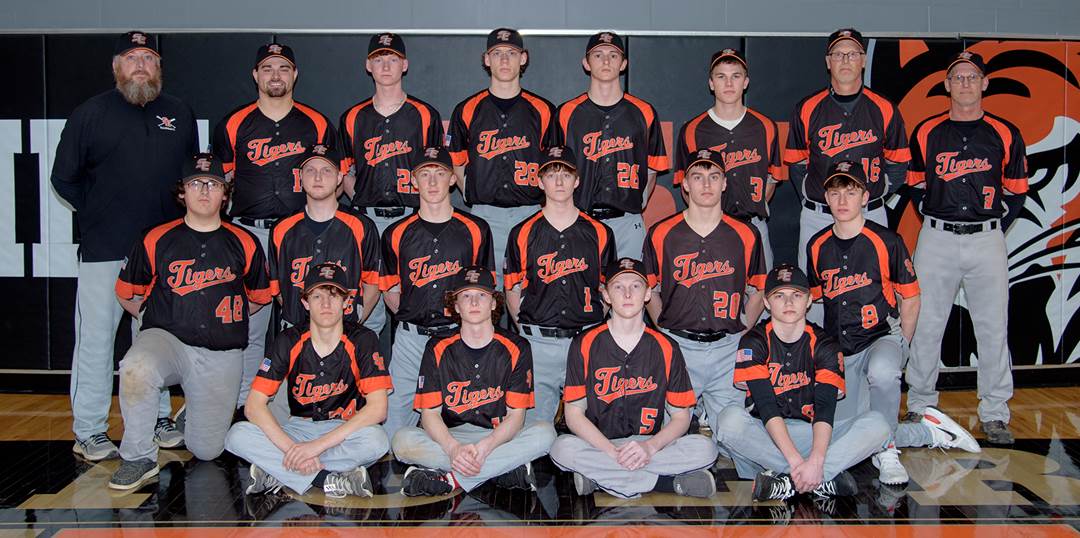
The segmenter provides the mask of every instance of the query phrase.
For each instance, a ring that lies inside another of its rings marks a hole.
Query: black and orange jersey
[[[251,389],[271,397],[276,395],[282,382],[287,382],[288,402],[291,416],[319,421],[333,419],[348,420],[366,405],[365,396],[379,390],[393,391],[392,383],[383,358],[380,354],[378,338],[373,331],[352,323],[346,323],[338,345],[329,355],[320,356],[312,345],[310,327],[306,324],[289,328],[277,335],[267,357],[256,374]]]
[[[162,224],[151,229],[137,242],[124,262],[115,286],[116,295],[125,301],[141,295],[141,329],[162,328],[187,345],[215,350],[241,349],[248,343],[248,314],[249,302],[265,304],[271,300],[265,255],[257,240],[250,232],[236,225],[225,223],[212,232],[201,232],[188,227],[182,218]]]
[[[916,128],[912,137],[912,160],[908,175],[908,185],[926,184],[926,192],[920,211],[925,215],[954,222],[975,222],[1004,217],[1007,211],[1003,201],[1004,194],[1025,194],[1028,189],[1028,176],[1025,145],[1020,132],[1013,124],[998,116],[985,112],[981,119],[970,121],[953,121],[947,111],[922,121]]]
[[[464,196],[467,203],[511,207],[539,204],[543,199],[543,192],[539,189],[537,172],[541,151],[555,142],[556,130],[552,125],[555,109],[552,103],[524,89],[511,101],[493,97],[487,89],[469,97],[457,105],[452,113],[449,130],[449,147],[455,166],[465,166],[465,187]],[[508,101],[512,103],[507,108],[503,108]]]
[[[320,223],[313,221],[303,210],[277,222],[271,229],[268,256],[271,294],[282,297],[281,310],[282,319],[292,325],[297,325],[307,320],[308,315],[300,300],[304,289],[304,280],[309,269],[323,263],[335,263],[343,268],[350,283],[349,296],[345,305],[345,320],[358,322],[362,312],[363,284],[378,285],[382,255],[380,239],[376,226],[368,217],[340,210],[329,221]]]
[[[585,93],[561,105],[557,112],[559,133],[557,138],[562,144],[571,148],[577,157],[577,167],[580,183],[575,192],[575,205],[588,212],[596,208],[609,208],[636,214],[642,213],[645,190],[650,169],[659,173],[667,171],[670,165],[663,139],[660,122],[652,105],[626,92],[618,103],[609,107],[598,106]]]
[[[504,269],[504,288],[508,290],[520,285],[522,298],[518,317],[520,323],[577,330],[604,320],[604,310],[599,288],[602,269],[615,261],[615,237],[608,226],[582,212],[572,225],[561,231],[553,227],[540,211],[514,227],[508,237]]]
[[[769,214],[765,191],[770,178],[776,179],[780,174],[781,159],[776,122],[748,107],[743,118],[732,130],[720,125],[705,111],[689,121],[681,128],[676,143],[674,185],[680,185],[685,175],[686,157],[704,148],[722,153],[727,185],[722,197],[723,213],[742,219],[754,217],[767,218]]]
[[[906,299],[920,294],[919,286],[911,258],[902,238],[894,232],[867,219],[860,234],[849,239],[840,239],[834,233],[832,227],[827,227],[811,237],[807,245],[807,273],[813,299],[823,299],[825,315],[825,328],[828,334],[837,340],[843,353],[850,356],[865,349],[879,337],[891,333],[889,318],[899,318],[896,293]]]
[[[355,193],[351,203],[356,207],[419,207],[419,195],[411,183],[411,172],[414,159],[424,147],[444,145],[444,132],[441,118],[436,108],[410,95],[395,113],[385,117],[377,111],[371,98],[354,105],[344,112],[340,119],[340,129],[344,159],[343,168],[355,167]]]
[[[694,407],[696,401],[682,353],[677,343],[664,334],[647,327],[639,342],[632,352],[628,353],[616,343],[610,332],[607,324],[603,323],[581,333],[572,340],[567,360],[564,394],[564,401],[568,403],[586,398],[586,417],[609,439],[622,438],[630,436],[655,434],[662,429],[666,406],[685,408]]]
[[[838,390],[837,399],[844,398],[845,386],[843,356],[836,341],[825,334],[822,328],[807,322],[804,335],[795,343],[784,343],[775,333],[770,319],[761,322],[742,336],[736,358],[734,377],[734,387],[747,391],[746,405],[754,416],[760,417],[747,388],[747,382],[757,380],[769,380],[776,396],[776,403],[782,417],[814,422],[815,385],[821,383],[833,386]]]
[[[700,236],[685,222],[684,213],[680,212],[654,225],[649,231],[644,244],[643,262],[649,274],[650,286],[658,286],[662,303],[662,312],[656,323],[667,329],[735,333],[745,329],[741,317],[747,286],[763,290],[767,270],[759,233],[756,228],[725,214],[719,224],[705,237]]]
[[[417,213],[394,222],[384,232],[382,239],[383,262],[380,274],[380,289],[386,292],[400,285],[400,305],[394,319],[429,327],[452,323],[444,308],[444,294],[451,289],[451,281],[446,280],[464,267],[478,265],[488,268],[494,273],[494,256],[490,228],[485,221],[468,213],[454,210],[451,219],[442,223],[433,223],[422,220]]]
[[[496,327],[492,340],[482,348],[472,348],[463,341],[459,333],[440,338],[430,338],[421,359],[414,404],[416,410],[441,408],[441,416],[447,427],[470,424],[487,428],[497,427],[510,408],[527,409],[534,407],[533,376],[533,362],[529,343],[519,336]]]
[[[803,196],[819,204],[824,204],[824,181],[832,164],[845,160],[862,163],[869,182],[867,186],[872,201],[886,194],[887,183],[881,175],[887,160],[896,163],[908,163],[911,158],[903,120],[898,108],[886,98],[864,86],[860,94],[852,103],[850,111],[833,96],[831,88],[822,90],[803,99],[797,104],[791,121],[784,161],[790,164],[807,161],[807,174],[802,191]]]
[[[254,102],[238,108],[226,115],[216,126],[212,142],[212,153],[222,161],[226,173],[233,173],[234,190],[230,197],[230,216],[257,219],[277,219],[291,214],[303,207],[305,199],[297,166],[302,160],[305,152],[314,144],[337,145],[337,135],[328,118],[311,107],[297,102],[286,116],[276,121],[265,116]]]

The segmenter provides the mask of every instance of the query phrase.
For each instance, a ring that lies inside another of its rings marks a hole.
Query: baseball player
[[[556,434],[551,421],[525,421],[527,410],[534,404],[532,355],[528,341],[494,326],[502,315],[502,296],[495,291],[495,277],[490,267],[476,265],[463,268],[454,277],[455,285],[446,295],[444,305],[461,328],[451,335],[431,338],[425,348],[417,381],[414,406],[422,414],[421,427],[403,427],[393,436],[394,457],[410,466],[404,474],[402,492],[406,496],[446,494],[459,487],[467,492],[491,479],[499,486],[536,491],[536,483],[530,462],[547,454]]]
[[[830,86],[803,99],[795,106],[783,161],[790,165],[789,174],[803,199],[803,209],[800,216],[799,267],[805,267],[805,249],[810,237],[832,223],[824,196],[824,181],[832,164],[840,160],[855,161],[862,165],[866,173],[870,198],[865,210],[869,219],[884,226],[888,225],[884,204],[885,198],[901,185],[910,156],[903,120],[897,107],[883,96],[863,86],[863,69],[866,59],[865,46],[861,34],[853,28],[839,29],[829,36],[824,62],[830,74]]]
[[[118,456],[118,448],[106,435],[113,388],[114,337],[124,311],[113,298],[115,281],[123,259],[144,229],[182,215],[172,196],[184,160],[198,150],[195,118],[188,104],[162,91],[162,66],[155,36],[136,30],[117,37],[111,64],[116,87],[87,100],[74,110],[66,122],[57,147],[50,181],[57,194],[74,209],[79,231],[78,270],[70,392],[74,438],[73,453],[93,462]],[[169,419],[170,404],[168,391],[161,393],[155,437],[160,447],[173,448],[183,443],[183,436]]]
[[[298,169],[308,149],[317,144],[332,146],[338,143],[334,129],[327,117],[310,107],[294,100],[293,91],[298,75],[295,57],[291,47],[274,42],[258,47],[252,74],[258,90],[257,100],[239,107],[225,116],[216,126],[212,142],[213,152],[224,165],[225,172],[235,186],[234,196],[230,200],[229,214],[241,225],[257,237],[264,251],[268,249],[269,229],[276,220],[293,214],[304,206],[305,198]],[[244,352],[244,374],[237,409],[243,405],[254,377],[263,359],[272,309],[267,308],[251,318],[249,340]]]
[[[688,165],[681,185],[688,198],[688,209],[653,225],[645,242],[644,263],[653,288],[647,307],[650,315],[668,336],[677,342],[684,355],[694,392],[702,402],[711,426],[725,406],[742,404],[743,396],[732,384],[738,340],[747,325],[755,324],[763,309],[760,291],[764,284],[766,270],[761,242],[756,227],[723,213],[722,195],[726,184],[721,153],[710,149],[701,149],[682,160]]]
[[[552,125],[555,108],[550,102],[521,88],[520,79],[528,64],[528,55],[521,34],[514,29],[500,28],[488,34],[486,51],[483,56],[483,66],[490,76],[489,87],[467,98],[456,106],[450,120],[449,145],[454,162],[456,175],[462,179],[464,199],[471,207],[470,212],[487,221],[492,231],[498,284],[502,285],[503,261],[510,229],[536,212],[543,195],[538,185],[538,166],[542,149],[554,145],[557,130]]]
[[[253,234],[236,225],[221,221],[221,210],[231,190],[220,161],[208,153],[200,153],[185,162],[178,196],[187,208],[185,216],[150,229],[133,247],[115,283],[116,295],[124,309],[141,322],[141,329],[120,364],[120,402],[125,429],[119,452],[123,461],[108,483],[111,489],[134,490],[158,475],[158,448],[153,439],[161,390],[178,383],[184,390],[187,408],[185,445],[198,459],[212,460],[222,453],[242,375],[242,350],[247,341],[250,314],[271,300],[264,254]]]
[[[572,150],[578,159],[577,168],[580,184],[575,193],[576,206],[610,226],[618,238],[617,248],[619,257],[640,255],[646,231],[641,214],[655,185],[657,174],[669,170],[669,161],[662,137],[660,122],[652,105],[623,91],[620,77],[629,65],[622,37],[612,32],[599,32],[589,39],[582,65],[591,78],[588,91],[564,103],[558,109],[558,139]]]
[[[282,329],[305,322],[309,316],[301,301],[306,276],[311,267],[332,261],[344,270],[349,284],[344,313],[346,322],[363,322],[379,299],[378,279],[381,262],[381,244],[377,229],[368,217],[341,210],[336,199],[342,180],[339,148],[315,143],[298,166],[307,205],[302,210],[276,223],[270,231],[269,270],[271,292],[280,299]]]
[[[566,423],[572,433],[560,436],[551,447],[550,459],[561,469],[574,472],[575,489],[579,495],[589,495],[599,488],[618,497],[631,498],[650,491],[665,492],[694,497],[711,497],[716,491],[714,478],[708,470],[719,454],[715,443],[700,434],[686,435],[690,422],[690,410],[696,402],[679,344],[645,325],[642,313],[650,294],[646,267],[638,260],[622,258],[605,268],[602,296],[611,309],[611,317],[607,322],[586,330],[574,338],[568,357],[564,395]]]
[[[379,423],[385,419],[388,393],[393,389],[383,359],[378,350],[378,337],[366,327],[344,320],[354,279],[345,269],[334,263],[320,263],[307,272],[300,301],[310,316],[310,322],[291,327],[276,336],[268,357],[263,361],[245,406],[248,420],[233,424],[226,441],[226,449],[251,463],[247,494],[275,492],[285,485],[301,495],[311,487],[321,488],[327,497],[340,498],[349,495],[371,498],[373,491],[366,467],[387,453],[390,443]],[[282,423],[276,419],[266,404],[286,384],[290,418]]]
[[[717,52],[711,57],[708,83],[714,97],[714,106],[689,121],[680,130],[676,144],[674,185],[679,186],[684,178],[686,166],[685,156],[694,154],[701,149],[708,149],[722,154],[727,185],[723,197],[723,210],[725,214],[754,225],[759,231],[766,267],[772,267],[772,253],[767,225],[769,214],[769,204],[777,184],[781,161],[776,123],[764,115],[744,105],[744,96],[750,80],[747,61],[741,52],[728,48]]]
[[[772,318],[758,324],[741,338],[734,379],[736,386],[746,392],[746,406],[730,406],[721,411],[716,432],[717,441],[727,448],[741,478],[755,477],[753,495],[754,501],[787,499],[799,493],[812,493],[820,497],[850,496],[857,493],[856,480],[846,471],[881,448],[890,435],[890,429],[884,417],[876,411],[867,411],[842,421],[834,419],[837,402],[846,392],[844,361],[838,343],[804,317],[812,301],[806,275],[796,267],[782,263],[769,273],[765,286],[766,303]]]
[[[924,220],[914,258],[925,292],[912,345],[912,357],[907,371],[909,412],[917,413],[938,402],[936,386],[941,358],[941,341],[958,288],[963,288],[978,344],[978,414],[988,441],[993,444],[1011,444],[1014,438],[1008,427],[1010,414],[1007,402],[1013,394],[1011,360],[1007,346],[1008,256],[1004,233],[1023,207],[1028,185],[1025,145],[1019,130],[1011,123],[982,109],[981,98],[988,84],[985,62],[978,54],[963,51],[950,63],[944,84],[951,101],[949,111],[924,120],[913,133],[913,161],[908,183],[926,190],[920,207]]]
[[[572,197],[578,184],[575,155],[566,146],[555,146],[547,149],[541,158],[538,173],[545,200],[541,211],[519,223],[511,231],[507,245],[505,277],[506,303],[511,316],[532,348],[535,377],[536,406],[530,416],[551,422],[557,413],[571,339],[584,328],[603,321],[606,311],[599,292],[602,268],[614,262],[615,238],[610,228],[577,208]]]
[[[899,460],[897,447],[934,445],[949,448],[955,446],[976,452],[981,450],[968,433],[937,409],[927,406],[925,413],[932,423],[949,423],[953,429],[964,432],[960,437],[941,436],[945,441],[935,442],[934,432],[921,424],[908,424],[898,427],[901,370],[918,317],[920,298],[919,286],[912,263],[902,239],[894,232],[865,218],[862,209],[868,201],[865,172],[857,162],[839,161],[833,165],[825,182],[825,196],[835,223],[812,237],[807,248],[808,276],[812,298],[824,302],[825,333],[836,341],[844,358],[847,396],[836,405],[835,420],[844,422],[871,409],[884,416],[893,434],[883,449],[875,454],[872,461],[879,470],[879,482],[896,486],[908,482],[908,473]]]
[[[396,391],[390,396],[388,414],[384,427],[390,439],[402,427],[415,425],[418,417],[413,408],[415,391],[424,349],[429,337],[449,335],[457,329],[445,308],[442,299],[452,280],[447,280],[465,266],[481,265],[494,272],[490,230],[482,219],[456,209],[451,205],[450,190],[456,181],[449,152],[442,145],[425,148],[417,158],[411,176],[413,187],[419,191],[420,206],[417,212],[392,224],[382,235],[383,262],[380,275],[380,285],[386,305],[394,314],[397,321],[389,369]]]

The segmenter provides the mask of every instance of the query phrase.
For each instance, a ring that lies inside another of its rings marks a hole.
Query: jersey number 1
[[[215,316],[221,319],[223,324],[228,324],[243,321],[243,306],[244,304],[242,296],[238,295],[228,296],[223,298],[215,309]]]

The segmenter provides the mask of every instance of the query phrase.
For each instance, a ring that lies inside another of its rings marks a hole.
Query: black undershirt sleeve
[[[1019,215],[1024,205],[1026,198],[1026,194],[1006,194],[1003,199],[1008,209],[1002,220],[1002,228],[1003,232],[1008,230],[1011,225]]]
[[[823,422],[832,425],[834,419],[837,400],[838,392],[835,386],[824,383],[816,383],[814,389],[814,423]]]
[[[782,416],[780,411],[772,385],[768,379],[758,379],[745,382],[750,393],[754,404],[754,410],[756,411],[763,423],[767,423],[771,418]]]

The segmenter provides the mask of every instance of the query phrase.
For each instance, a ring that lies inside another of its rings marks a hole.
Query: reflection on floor
[[[244,536],[235,526],[288,530],[294,527],[383,526],[379,533],[416,534],[415,526],[490,526],[492,530],[520,535],[579,534],[591,531],[583,525],[619,525],[618,533],[655,534],[654,525],[686,524],[690,527],[664,528],[685,538],[722,528],[701,525],[726,525],[725,535],[749,533],[783,536],[820,524],[843,525],[844,535],[881,534],[880,524],[920,524],[912,528],[890,525],[887,533],[893,536],[919,536],[931,532],[974,536],[974,524],[1024,524],[1031,535],[1075,534],[1071,527],[1080,525],[1080,414],[1073,415],[1080,389],[1042,389],[1018,392],[1013,423],[1019,439],[1013,447],[989,448],[979,455],[926,449],[905,450],[900,457],[912,476],[906,489],[878,485],[875,468],[866,461],[852,471],[862,488],[857,497],[825,502],[804,497],[789,503],[752,503],[749,482],[739,480],[724,457],[715,470],[719,493],[707,501],[654,493],[634,500],[622,500],[600,493],[585,498],[573,494],[572,479],[544,459],[536,464],[539,492],[527,493],[484,486],[470,494],[438,498],[405,498],[398,493],[403,467],[385,458],[370,469],[377,493],[373,499],[329,500],[318,494],[245,497],[242,493],[248,479],[245,463],[227,455],[214,462],[197,462],[187,451],[162,451],[160,480],[130,494],[116,494],[104,486],[118,463],[87,464],[71,454],[65,397],[0,395],[0,537],[68,535],[76,527],[104,535],[113,525],[123,525],[126,537],[137,527],[154,527],[156,536],[196,532],[214,538],[205,528],[191,530],[190,525],[222,527],[231,536]],[[963,392],[943,394],[943,407],[965,425],[973,426],[974,394]],[[1010,528],[989,526],[977,529],[980,536],[990,536]],[[762,529],[745,525],[788,524],[782,528]],[[644,531],[630,525],[650,525]],[[1065,524],[1036,527],[1031,524]]]

